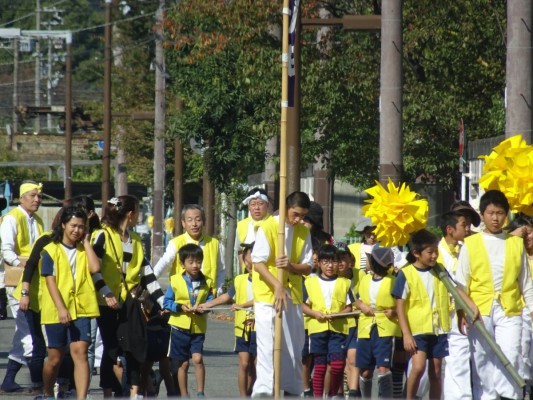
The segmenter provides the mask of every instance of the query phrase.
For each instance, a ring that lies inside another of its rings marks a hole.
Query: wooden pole
[[[280,165],[279,180],[280,184],[279,199],[278,249],[277,256],[281,256],[285,255],[285,227],[287,187],[287,122],[288,100],[288,68],[289,56],[288,52],[289,38],[288,39],[290,13],[289,4],[289,0],[283,0],[282,49],[282,94],[281,107],[280,140]],[[282,331],[282,309],[276,314],[275,325],[274,352],[273,356],[274,360],[274,398],[280,398],[281,355]],[[285,282],[286,278],[286,272],[282,269],[278,269],[277,276],[278,281]]]

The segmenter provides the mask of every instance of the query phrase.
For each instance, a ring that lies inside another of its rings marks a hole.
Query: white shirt
[[[178,255],[178,251],[175,246],[173,241],[170,241],[166,249],[164,254],[157,263],[154,268],[154,273],[157,278],[171,266]],[[225,278],[224,248],[221,242],[219,240],[217,259],[217,271],[216,275],[217,285],[217,293],[221,293]],[[205,244],[203,239],[199,242],[199,246],[204,250]],[[203,270],[203,264],[202,266],[202,272]]]
[[[20,263],[18,256],[15,252],[16,242],[16,237],[18,232],[18,228],[16,220],[14,216],[9,214],[4,216],[0,228],[1,251],[4,261],[13,266],[18,266]],[[30,235],[30,245],[32,245],[39,236],[38,223],[34,217],[30,217],[28,213],[19,205],[19,209],[25,214],[28,226],[28,230]]]
[[[494,290],[499,292],[502,288],[505,251],[505,241],[506,233],[492,234],[481,232],[483,240],[490,264],[492,273]],[[530,310],[533,310],[533,283],[530,276],[527,257],[525,250],[522,255],[522,263],[520,273],[518,279],[518,284],[526,304]],[[455,276],[457,284],[468,294],[468,287],[471,277],[471,271],[468,250],[466,246],[462,246],[458,259]]]
[[[264,232],[260,227],[256,234],[255,243],[252,253],[252,263],[266,263],[270,256],[271,249]],[[310,266],[312,265],[312,243],[310,233],[306,237],[303,250],[298,261],[298,264],[306,264]],[[290,260],[292,249],[292,241],[294,233],[294,228],[292,225],[285,223],[285,254]],[[279,223],[279,216],[275,216],[277,222]]]
[[[245,239],[243,243],[252,244],[255,240],[256,233],[253,221],[254,220],[250,220],[248,223],[247,228],[247,233]],[[238,230],[236,232],[234,249],[237,253],[242,250],[241,249],[241,243]]]

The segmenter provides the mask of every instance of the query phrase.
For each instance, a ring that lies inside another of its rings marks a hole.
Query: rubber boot
[[[8,302],[7,298],[6,289],[4,286],[4,288],[0,288],[0,320],[4,320],[7,319],[7,306]]]
[[[4,378],[3,382],[0,387],[1,390],[8,393],[17,392],[23,390],[23,388],[15,382],[16,375],[23,365],[11,359],[8,359],[8,363],[6,369],[6,374]]]
[[[391,399],[393,396],[393,387],[392,374],[390,371],[382,374],[378,374],[378,397],[385,399]]]
[[[372,378],[367,379],[362,377],[359,378],[360,384],[360,389],[361,395],[363,399],[371,399],[372,395]]]

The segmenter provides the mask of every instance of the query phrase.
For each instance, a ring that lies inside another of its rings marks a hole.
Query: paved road
[[[206,338],[204,360],[206,367],[206,384],[205,393],[207,397],[228,398],[234,398],[238,397],[237,375],[238,361],[237,355],[233,352],[233,322],[210,318]],[[10,348],[14,330],[14,320],[10,318],[0,322],[0,381],[4,379],[8,353]],[[30,381],[28,369],[24,366],[17,376],[17,382],[25,387],[30,387]],[[98,388],[99,376],[94,376],[91,385],[91,399],[102,399],[102,391]],[[194,374],[194,369],[191,365],[189,372],[189,392],[192,394],[196,393]],[[28,396],[0,394],[1,398],[32,398]],[[166,389],[162,383],[159,397],[166,397]]]

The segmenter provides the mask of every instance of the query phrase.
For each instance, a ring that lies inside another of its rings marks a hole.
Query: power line
[[[156,13],[154,12],[146,14],[128,18],[123,19],[119,20],[115,20],[110,24],[113,25],[120,24],[120,23],[134,20],[147,17],[152,16]],[[107,25],[104,22],[104,24],[88,27],[82,28],[75,30],[70,31],[74,34],[85,31],[90,30],[101,28],[103,28]]]
[[[3,23],[0,24],[0,27],[3,27],[14,23],[28,18],[32,17],[36,15],[36,14],[35,10],[34,12],[28,14],[24,16],[18,18],[14,20]],[[54,7],[67,1],[68,0],[61,0],[57,2],[47,7]]]

